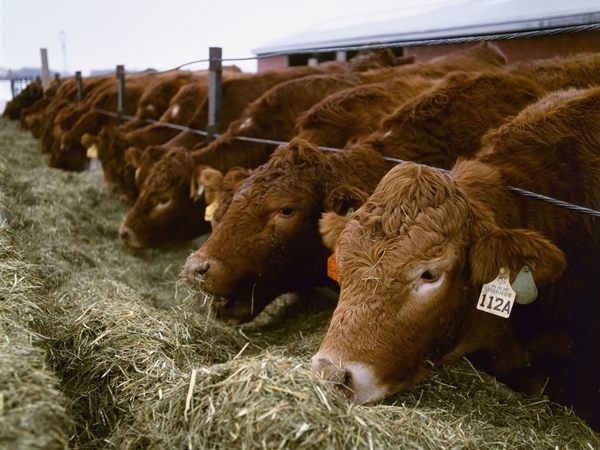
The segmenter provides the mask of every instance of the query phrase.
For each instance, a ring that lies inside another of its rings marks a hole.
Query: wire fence
[[[594,301],[600,296],[600,288],[597,283],[597,273],[600,268],[600,220],[594,222],[594,244],[591,249],[588,272],[581,297],[581,304],[575,320],[578,331],[573,344],[573,367],[578,370],[577,374],[571,377],[570,383],[573,390],[571,402],[583,416],[600,407],[598,403],[598,364],[593,365],[594,370],[587,370],[597,359],[593,351],[599,342],[597,324],[590,324],[587,318],[599,316],[600,303]],[[554,28],[525,32],[437,39],[389,42],[384,44],[303,49],[292,51],[266,53],[250,58],[220,58],[214,58],[213,48],[209,49],[210,58],[187,62],[169,70],[151,73],[141,72],[150,75],[175,71],[196,64],[210,63],[209,86],[215,79],[213,72],[217,66],[220,78],[221,63],[273,57],[298,53],[308,53],[317,54],[322,53],[373,50],[385,48],[467,43],[532,37],[562,33],[572,33],[600,29],[600,23],[568,27]],[[596,218],[600,216],[600,205],[598,210],[587,208],[512,186],[506,187],[514,193],[564,208]],[[186,126],[150,119],[142,119],[149,124],[155,124],[206,136],[208,141],[220,135],[211,131],[211,107],[215,110],[215,105],[210,105],[211,94],[209,90],[209,118],[208,131],[196,129]],[[91,107],[93,111],[116,118],[119,122],[123,120],[141,120],[137,117],[123,114],[123,105],[120,99],[117,112]],[[279,146],[288,142],[242,136],[235,136],[236,140]],[[124,89],[124,73],[123,66],[117,66],[117,72],[122,74],[118,85]],[[320,147],[322,151],[339,152],[345,150],[336,148]],[[404,160],[386,157],[387,161],[398,164],[404,163]],[[82,89],[78,86],[79,101],[82,101],[81,95]],[[124,93],[120,91],[119,98],[124,98]],[[450,171],[434,168],[445,172]]]
[[[211,52],[213,48],[209,49],[210,58],[190,61],[173,68],[161,71],[153,71],[125,72],[123,66],[117,66],[117,78],[124,84],[122,80],[125,73],[129,75],[145,74],[150,76],[172,72],[196,64],[232,62],[263,59],[294,54],[312,54],[382,49],[389,48],[431,45],[442,45],[480,42],[535,37],[563,33],[573,33],[587,31],[600,30],[600,23],[550,28],[531,31],[497,34],[487,34],[476,36],[414,40],[401,40],[377,44],[369,44],[354,46],[317,47],[266,53],[252,57],[242,58],[215,58]],[[548,197],[516,187],[508,186],[509,189],[521,195],[596,217],[600,217],[600,211],[591,209]],[[213,138],[220,136],[218,134],[185,126],[151,119],[143,119],[149,124],[159,124],[163,126]],[[92,107],[90,109],[102,114],[121,120],[138,120],[137,117],[124,115],[120,106],[121,112],[114,112]],[[236,140],[274,145],[284,145],[288,142],[240,136],[235,136]],[[386,157],[387,161],[399,164],[405,162],[403,160]],[[320,147],[324,151],[339,152],[343,149]],[[76,72],[77,81],[81,82],[81,72]],[[108,75],[104,74],[85,78],[89,79]],[[82,90],[79,86],[79,101],[81,101]],[[120,98],[124,98],[124,93],[120,93]]]

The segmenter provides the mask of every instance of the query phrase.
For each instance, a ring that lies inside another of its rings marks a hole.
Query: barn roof
[[[456,0],[446,2],[399,9],[373,15],[370,19],[364,16],[347,18],[325,23],[253,50],[257,56],[272,53],[354,46],[376,43],[413,42],[417,41],[478,36],[483,36],[594,24],[600,25],[600,2],[593,0]]]

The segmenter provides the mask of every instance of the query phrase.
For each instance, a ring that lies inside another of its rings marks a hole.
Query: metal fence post
[[[81,71],[76,71],[75,74],[76,81],[77,87],[77,103],[81,103],[83,99],[83,91],[82,78]]]
[[[208,109],[207,142],[210,142],[215,139],[215,135],[218,134],[221,117],[222,87],[222,49],[219,47],[209,47],[209,54],[210,63],[209,68],[209,86]]]
[[[123,121],[123,117],[125,105],[125,74],[124,65],[117,65],[116,70],[116,76],[118,80],[118,112],[117,110],[118,115],[117,120],[120,125]]]

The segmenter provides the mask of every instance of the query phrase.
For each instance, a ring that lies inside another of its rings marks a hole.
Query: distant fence
[[[24,89],[36,79],[34,78],[14,78],[10,78],[11,91],[13,99],[19,95]]]

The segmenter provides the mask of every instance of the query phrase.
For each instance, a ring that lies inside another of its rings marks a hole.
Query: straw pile
[[[335,394],[307,368],[308,358],[316,351],[336,299],[327,291],[283,297],[253,323],[238,329],[228,328],[208,317],[202,304],[177,277],[193,244],[166,249],[134,250],[120,244],[116,230],[128,208],[102,189],[102,172],[67,173],[48,168],[35,139],[18,129],[18,124],[2,119],[0,123],[0,207],[8,219],[0,229],[0,321],[2,328],[0,379],[0,448],[142,449],[304,448],[313,449],[371,448],[476,449],[487,448],[600,448],[600,437],[566,408],[543,399],[516,394],[470,366],[466,361],[438,370],[423,383],[376,406],[351,406]]]

